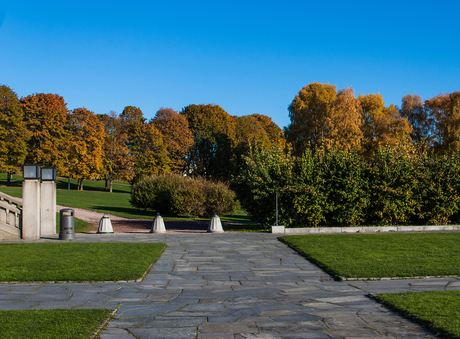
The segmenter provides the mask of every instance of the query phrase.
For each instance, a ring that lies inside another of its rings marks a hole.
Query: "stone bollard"
[[[210,222],[207,232],[215,233],[219,233],[224,232],[223,228],[222,227],[221,221],[218,215],[216,214],[214,214],[211,219]]]
[[[104,215],[100,221],[97,233],[100,234],[112,234],[114,233],[110,219],[105,213]]]
[[[163,218],[161,217],[160,213],[158,213],[154,220],[150,233],[166,233],[166,230]]]

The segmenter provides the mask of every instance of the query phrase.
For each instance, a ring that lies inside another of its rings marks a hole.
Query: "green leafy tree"
[[[294,175],[294,184],[287,187],[287,195],[292,201],[292,213],[295,226],[302,227],[316,227],[326,222],[326,216],[330,209],[330,205],[328,202],[328,193],[325,186],[324,159],[325,153],[307,149],[302,156],[295,159],[295,165],[293,171]]]
[[[434,225],[443,225],[450,224],[454,215],[460,212],[460,154],[458,151],[451,154],[435,155],[430,151],[425,151],[418,157],[417,166],[418,185],[414,188],[416,200],[418,207],[415,220],[422,223]]]
[[[376,223],[380,225],[398,225],[410,223],[411,218],[416,212],[418,203],[416,197],[415,191],[417,186],[417,181],[416,170],[413,158],[402,148],[395,149],[388,146],[379,148],[374,156],[370,164],[369,182],[370,204],[368,211],[368,215],[370,223]]]
[[[235,123],[231,116],[218,105],[201,105],[190,105],[184,108],[180,113],[186,117],[194,139],[194,144],[191,149],[187,160],[187,173],[191,175],[198,175],[207,178],[228,180],[234,172],[234,167],[233,150],[235,139]]]
[[[326,219],[329,224],[344,226],[356,226],[361,224],[365,221],[367,209],[369,205],[369,198],[367,164],[361,156],[357,154],[357,150],[349,152],[335,148],[325,155],[323,165],[324,190],[328,193],[327,198],[328,205]]]
[[[7,184],[10,185],[11,172],[12,174],[19,166],[23,165],[27,154],[27,141],[29,136],[25,127],[23,120],[24,115],[19,103],[18,97],[15,92],[5,85],[1,85],[0,88],[0,170],[7,173]]]
[[[286,155],[281,148],[274,148],[269,149],[254,147],[250,151],[242,168],[238,177],[233,180],[232,186],[235,190],[243,208],[251,215],[252,220],[259,222],[265,226],[274,225],[276,220],[276,195],[279,194],[279,220],[283,225],[288,226],[292,224],[292,195],[288,188],[294,186],[294,178],[293,174],[294,160],[289,152]]]
[[[59,175],[68,175],[69,136],[67,128],[69,124],[70,115],[63,97],[56,94],[45,94],[41,93],[31,95],[20,99],[20,104],[23,110],[26,127],[30,134],[30,138],[28,141],[28,154],[25,161],[29,163],[36,164],[43,166],[55,167]]]

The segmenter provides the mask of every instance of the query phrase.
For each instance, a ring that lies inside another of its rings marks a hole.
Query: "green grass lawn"
[[[86,222],[80,219],[76,218],[74,218],[74,229],[75,233],[83,233],[91,231],[93,228],[92,223]],[[60,232],[60,213],[57,213],[56,218],[56,233],[59,234]]]
[[[460,290],[453,290],[451,291],[436,291],[416,292],[400,293],[380,294],[375,298],[385,305],[397,311],[406,317],[415,321],[432,330],[436,333],[450,336],[452,338],[460,338]]]
[[[129,184],[125,182],[114,182],[114,188],[113,193],[105,191],[105,181],[98,181],[86,180],[84,183],[84,191],[76,191],[76,181],[71,179],[71,190],[67,189],[68,179],[57,179],[56,184],[57,188],[56,197],[58,205],[70,207],[79,208],[115,215],[131,219],[153,219],[156,214],[151,211],[146,211],[132,207],[130,203],[130,192],[131,188]],[[6,194],[16,197],[22,197],[22,177],[13,176],[19,181],[13,183],[12,186],[6,186],[6,179],[5,174],[0,174],[0,191]],[[233,214],[225,216],[220,216],[222,221],[239,222],[250,222],[250,218],[245,211],[240,210]],[[210,220],[202,218],[191,218],[163,215],[161,216],[166,220]],[[254,230],[258,228],[252,226],[245,230]]]
[[[111,281],[139,279],[160,256],[166,246],[162,243],[32,243],[30,244],[0,244],[0,281],[18,281],[22,282],[43,281]]]
[[[333,275],[349,278],[413,277],[418,276],[439,276],[460,275],[460,233],[415,233],[411,234],[351,234],[286,236],[279,238]]]
[[[25,338],[44,339],[89,339],[95,333],[98,328],[111,314],[113,310],[105,309],[56,309],[54,310],[22,310],[0,311],[0,320],[1,338],[6,339],[21,339]]]

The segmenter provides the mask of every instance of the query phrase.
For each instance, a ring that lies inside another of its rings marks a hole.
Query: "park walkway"
[[[359,282],[338,282],[268,233],[236,233],[228,232],[221,234],[193,233],[150,234],[146,233],[103,235],[87,234],[77,234],[74,241],[91,242],[123,241],[128,242],[166,242],[169,246],[142,282],[86,283],[0,284],[0,309],[107,308],[118,309],[113,319],[100,335],[102,339],[167,338],[214,338],[383,338],[437,338],[432,333],[387,309],[368,297],[370,293],[460,289],[460,278]],[[58,241],[54,239],[43,239],[39,241]]]

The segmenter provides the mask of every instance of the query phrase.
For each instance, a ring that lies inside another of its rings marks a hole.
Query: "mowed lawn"
[[[452,338],[460,338],[460,290],[452,290],[448,291],[431,291],[417,292],[380,294],[375,298],[388,307],[392,308],[406,317],[419,323],[439,334],[446,334]]]
[[[111,193],[105,190],[105,181],[84,180],[84,191],[76,191],[76,180],[71,180],[70,190],[68,190],[68,179],[58,178],[56,182],[57,192],[57,204],[68,207],[79,208],[115,215],[130,219],[153,219],[157,215],[152,211],[147,211],[133,207],[130,203],[131,195],[131,187],[128,183],[116,181],[113,184],[113,192]],[[0,191],[6,194],[16,197],[22,197],[22,178],[18,176],[14,176],[15,182],[10,186],[6,186],[6,181],[5,174],[0,174]],[[245,211],[240,210],[231,215],[220,216],[222,221],[238,223],[247,223],[251,221],[250,218]],[[239,231],[263,231],[264,229],[258,224],[244,226],[232,225],[226,227],[226,230]],[[197,220],[197,218],[192,218],[162,215],[165,220]],[[202,218],[198,220],[209,220]]]
[[[91,338],[101,324],[110,317],[112,310],[108,309],[56,309],[52,310],[22,310],[0,311],[0,336],[4,339],[20,339],[24,338],[45,339],[86,339]]]
[[[443,276],[460,275],[460,233],[432,233],[390,234],[352,234],[283,236],[281,240],[297,250],[314,262],[336,277],[359,278],[406,277],[431,276]]]
[[[162,243],[31,243],[27,244],[0,244],[0,282],[16,281],[23,282],[64,281],[73,281],[77,282],[88,281],[106,281],[135,280],[141,278],[150,267],[159,258],[166,246]]]

